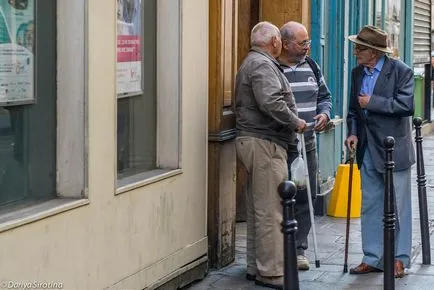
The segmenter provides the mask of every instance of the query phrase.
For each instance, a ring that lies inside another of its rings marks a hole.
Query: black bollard
[[[431,264],[430,245],[430,240],[428,220],[427,198],[426,191],[426,178],[424,164],[423,152],[422,145],[423,137],[421,134],[421,129],[422,119],[418,117],[413,119],[413,123],[415,127],[416,134],[415,139],[416,144],[417,166],[417,173],[418,195],[419,204],[420,224],[421,231],[422,249],[422,263],[426,265]]]
[[[395,165],[392,156],[395,142],[394,137],[385,137],[384,144],[386,154],[385,169],[385,184],[384,207],[384,240],[383,246],[384,268],[383,285],[384,289],[391,290],[395,289],[394,267],[395,249],[395,203],[394,188],[393,173]]]
[[[291,181],[284,181],[278,186],[278,191],[282,200],[281,202],[283,209],[282,233],[284,234],[284,290],[299,290],[299,285],[296,251],[295,234],[297,230],[297,222],[294,216],[294,209],[296,190],[295,184]]]

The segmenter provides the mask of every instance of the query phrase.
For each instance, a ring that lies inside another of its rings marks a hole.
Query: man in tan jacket
[[[236,79],[235,92],[235,107],[237,132],[236,145],[237,155],[245,167],[249,176],[247,198],[247,279],[254,280],[257,285],[278,289],[283,289],[283,237],[281,231],[282,212],[277,188],[280,183],[288,179],[287,154],[288,144],[292,143],[296,136],[296,131],[303,131],[306,127],[306,122],[298,117],[294,98],[288,82],[276,58],[280,55],[282,44],[279,28],[268,22],[260,22],[251,30],[251,50],[239,69]]]

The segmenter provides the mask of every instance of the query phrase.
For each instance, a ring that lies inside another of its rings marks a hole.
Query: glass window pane
[[[33,88],[33,80],[38,84],[36,92],[31,91],[31,96],[35,95],[36,103],[23,105],[19,102],[0,103],[0,206],[13,202],[38,200],[56,197],[56,53],[55,32],[56,16],[52,12],[55,8],[55,0],[40,1],[26,0],[0,0],[0,26],[6,24],[6,31],[4,25],[0,30],[0,38],[4,40],[9,39],[9,43],[0,43],[0,52],[4,52],[12,44],[19,48],[10,50],[12,57],[8,58],[0,57],[0,94],[12,92],[17,96],[28,89],[28,66],[33,66],[33,61],[21,63],[21,56],[30,54],[32,59],[35,53],[35,74],[31,70],[30,81]],[[13,71],[6,71],[11,59],[17,63]],[[43,48],[39,49],[37,43],[44,43]],[[35,33],[35,29],[43,33]],[[35,11],[34,4],[38,6]]]
[[[374,25],[380,28],[382,28],[382,1],[384,0],[375,0],[375,16]]]
[[[118,62],[117,66],[118,84],[117,147],[117,161],[118,179],[124,178],[156,168],[156,0],[118,0]],[[135,54],[127,56],[123,53],[134,51],[138,46],[119,49],[126,43],[119,40],[127,38],[136,39],[140,44],[140,51]],[[119,27],[140,27],[140,29],[123,30]],[[138,85],[136,76],[140,79],[140,85]]]
[[[23,199],[26,195],[27,180],[26,175],[25,165],[28,158],[25,153],[23,141],[24,129],[24,108],[20,107],[11,107],[7,108],[0,108],[0,193],[0,204],[6,203]]]
[[[401,4],[401,0],[387,0],[386,5],[385,18],[386,16],[385,25],[385,30],[388,34],[389,38],[388,39],[388,46],[393,50],[392,56],[396,58],[400,57],[399,45],[400,23]]]

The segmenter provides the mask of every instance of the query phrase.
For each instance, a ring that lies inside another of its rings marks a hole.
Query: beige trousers
[[[249,176],[247,195],[247,270],[248,274],[258,274],[265,277],[283,276],[284,272],[283,263],[283,235],[281,231],[282,213],[281,200],[277,190],[280,183],[288,179],[287,158],[286,150],[273,142],[252,137],[247,137],[243,136],[236,139],[236,149],[238,157],[244,165]]]

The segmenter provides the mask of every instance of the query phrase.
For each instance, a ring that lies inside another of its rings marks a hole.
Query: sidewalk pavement
[[[320,268],[315,268],[315,260],[313,248],[312,237],[309,236],[309,248],[306,252],[310,262],[310,271],[299,271],[300,289],[383,289],[383,273],[373,273],[362,275],[351,275],[343,273],[346,222],[346,218],[335,218],[327,216],[316,216],[315,220],[317,239],[318,257],[321,263]],[[412,167],[412,199],[413,221],[413,234],[412,265],[403,279],[396,279],[396,289],[434,289],[434,242],[432,235],[434,228],[434,136],[426,136],[423,141],[425,168],[427,179],[427,193],[430,233],[431,239],[431,255],[432,265],[422,265],[420,227],[418,204],[418,195],[416,177],[416,166]],[[224,268],[217,270],[211,270],[203,280],[195,283],[184,289],[193,290],[200,290],[223,289],[227,290],[244,289],[254,290],[269,289],[257,286],[253,282],[245,280],[246,268],[246,223],[238,223],[236,230],[236,257],[234,263]],[[351,219],[348,264],[349,268],[358,265],[362,259],[362,255],[360,224],[360,219]]]

